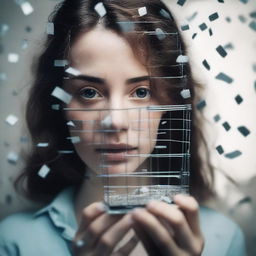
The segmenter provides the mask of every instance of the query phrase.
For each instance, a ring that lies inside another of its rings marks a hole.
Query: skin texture
[[[142,153],[147,154],[151,153],[155,145],[148,141],[155,138],[162,113],[156,112],[150,113],[153,122],[141,123],[139,127],[135,120],[148,119],[148,111],[141,111],[140,115],[133,111],[121,111],[119,110],[135,107],[142,107],[161,104],[149,93],[142,92],[143,97],[138,97],[142,91],[136,91],[142,88],[150,92],[150,86],[149,81],[145,80],[138,82],[127,83],[131,78],[144,77],[148,75],[146,68],[136,59],[130,46],[124,39],[113,32],[98,27],[80,36],[72,46],[70,54],[70,60],[71,66],[86,75],[104,79],[104,83],[84,81],[80,79],[67,79],[64,84],[64,89],[74,97],[67,108],[84,108],[98,111],[66,111],[67,121],[73,121],[77,126],[69,128],[71,136],[80,136],[80,142],[74,144],[76,151],[88,167],[91,173],[97,174],[102,160],[110,166],[105,169],[108,173],[121,173],[125,170],[133,172],[146,163],[146,158],[121,158],[122,161],[103,155],[95,149],[99,143],[111,144],[126,143],[138,148],[131,153]],[[93,255],[128,255],[133,252],[140,241],[149,255],[173,255],[177,256],[194,255],[200,255],[203,248],[203,238],[200,230],[198,216],[198,205],[194,198],[180,195],[175,198],[176,205],[169,205],[163,202],[151,202],[143,209],[136,209],[125,215],[111,215],[107,214],[103,204],[96,202],[102,199],[99,183],[92,179],[84,182],[76,197],[75,210],[79,226],[73,245],[74,255],[78,256]],[[122,246],[117,248],[120,242],[131,229],[136,234]],[[110,128],[115,132],[103,134],[97,131]],[[138,142],[138,128],[140,128],[140,137],[145,139]],[[112,111],[100,111],[96,109],[112,109]],[[78,130],[90,130],[85,133],[79,133]]]

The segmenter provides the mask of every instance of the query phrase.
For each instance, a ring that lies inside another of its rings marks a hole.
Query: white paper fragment
[[[9,152],[7,156],[7,161],[11,163],[16,164],[19,158],[18,154],[14,152]]]
[[[110,128],[112,125],[112,119],[110,115],[106,116],[101,122],[101,125],[105,128]]]
[[[19,55],[15,53],[9,53],[8,56],[8,61],[11,63],[17,63],[19,60]]]
[[[140,188],[139,191],[141,193],[148,193],[149,192],[149,188],[145,186],[144,186]]]
[[[189,60],[188,56],[184,55],[179,55],[176,60],[176,63],[187,63]]]
[[[22,10],[24,14],[24,15],[28,16],[27,15],[31,14],[34,10],[32,6],[29,2],[22,2],[24,3],[20,3],[22,4],[20,5]]]
[[[97,12],[100,17],[104,17],[106,14],[107,13],[105,8],[102,2],[100,2],[96,4],[94,8],[96,12]]]
[[[72,137],[67,137],[67,139],[72,140],[70,141],[74,144],[81,142],[81,140],[79,136],[74,136]]]
[[[163,125],[167,124],[167,121],[162,121],[161,124]]]
[[[8,31],[9,30],[9,26],[6,24],[1,24],[0,29],[0,36],[4,36]]]
[[[17,123],[18,119],[15,115],[9,114],[11,115],[7,116],[6,120],[5,120],[8,124],[13,126],[14,125]]]
[[[51,104],[51,109],[56,110],[60,110],[60,105],[58,104],[53,104],[52,106]]]
[[[181,96],[185,99],[187,99],[191,97],[191,94],[189,89],[183,89],[180,93]]]
[[[166,149],[167,147],[168,146],[159,145],[154,147],[157,149]]]
[[[70,67],[69,68],[65,70],[65,72],[74,76],[78,76],[81,75],[81,72],[78,70],[74,68]]]
[[[54,23],[50,22],[48,22],[46,28],[46,33],[49,35],[54,35]]]
[[[50,172],[50,168],[46,165],[43,165],[40,169],[38,173],[39,176],[43,178],[45,178],[48,174]]]
[[[169,197],[165,196],[161,196],[160,200],[167,203],[171,204],[172,202],[172,201]]]
[[[27,49],[28,47],[28,40],[24,39],[22,42],[21,47],[23,49]]]
[[[37,147],[44,147],[42,148],[47,147],[49,146],[49,143],[39,143],[38,142]]]
[[[61,88],[59,87],[54,87],[56,88],[52,91],[51,95],[57,98],[67,104],[69,104],[72,99],[72,96]]]
[[[138,12],[140,16],[143,16],[147,14],[147,8],[146,7],[142,7],[138,9]]]
[[[0,73],[0,80],[3,81],[7,79],[7,77],[6,73]]]
[[[156,31],[156,35],[160,41],[161,40],[162,40],[166,38],[166,36],[164,32],[161,28],[156,28],[155,33]]]
[[[70,121],[66,123],[68,124],[66,125],[70,126],[75,127],[75,125],[73,121]]]
[[[57,67],[66,67],[64,66],[68,65],[68,61],[66,60],[54,60],[54,66]]]

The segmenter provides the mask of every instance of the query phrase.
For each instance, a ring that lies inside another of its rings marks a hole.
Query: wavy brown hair
[[[56,86],[62,86],[64,74],[64,67],[54,67],[54,60],[67,60],[70,47],[78,36],[91,30],[99,24],[123,36],[130,44],[134,52],[148,68],[150,74],[161,76],[176,76],[181,74],[180,66],[173,68],[179,55],[187,53],[176,23],[169,10],[161,0],[101,0],[107,12],[105,16],[101,17],[95,12],[94,7],[99,1],[91,0],[66,0],[57,5],[48,22],[53,22],[55,30],[54,35],[48,35],[44,48],[34,71],[35,79],[29,94],[26,112],[27,125],[32,139],[32,149],[27,159],[25,168],[15,183],[17,189],[23,189],[27,197],[36,201],[47,202],[53,198],[58,192],[69,186],[81,184],[86,174],[86,166],[77,154],[71,142],[67,138],[69,133],[61,106],[61,102],[50,94]],[[191,126],[191,171],[190,180],[191,194],[201,201],[212,195],[213,172],[209,161],[208,152],[200,129],[201,125],[193,110]],[[172,104],[190,104],[194,105],[197,85],[192,77],[190,68],[187,64],[184,71],[187,77],[168,80],[162,79],[162,83],[166,85],[169,98]],[[47,164],[51,169],[50,173],[43,180],[37,173],[43,164]],[[183,99],[180,95],[180,90],[185,87],[191,90],[191,99]],[[140,17],[137,9],[144,6],[147,8],[147,15]],[[49,146],[45,148],[35,146],[41,142],[48,142]],[[60,103],[60,110],[55,110],[52,106]],[[153,88],[157,91],[157,82],[152,81]],[[203,168],[202,159],[206,160],[207,169]],[[206,149],[199,153],[200,145],[204,145]],[[74,152],[71,154],[59,153],[64,150]],[[166,32],[165,36],[161,35],[161,31]],[[160,38],[155,31],[160,31]],[[128,28],[132,25],[132,31]]]

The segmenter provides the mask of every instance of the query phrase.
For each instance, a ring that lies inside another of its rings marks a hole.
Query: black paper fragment
[[[246,22],[246,18],[242,15],[239,15],[238,17],[241,22],[244,23]]]
[[[225,122],[222,124],[226,131],[228,131],[232,128],[231,127],[228,122]]]
[[[256,21],[253,21],[249,23],[249,27],[255,31],[256,31]]]
[[[217,152],[218,152],[220,155],[224,153],[224,150],[222,146],[220,145],[216,147]]]
[[[197,35],[197,33],[195,33],[192,35],[192,39],[194,39]]]
[[[218,0],[219,3],[224,3],[224,0]]]
[[[201,110],[206,107],[206,101],[205,100],[201,100],[196,104],[196,108],[199,110]]]
[[[249,0],[240,0],[240,2],[244,3],[244,4],[248,3]]]
[[[254,11],[250,13],[250,17],[252,18],[256,18],[256,11]]]
[[[231,22],[231,18],[230,17],[226,17],[226,20],[229,24]]]
[[[235,150],[235,151],[228,153],[224,155],[226,158],[233,159],[240,156],[241,154],[242,156],[242,152],[238,150]]]
[[[235,102],[236,101],[238,105],[242,103],[243,102],[243,98],[238,94],[235,98]]]
[[[237,128],[240,133],[245,137],[246,137],[250,134],[250,130],[246,127],[245,126],[241,126]]]
[[[191,16],[186,19],[190,22],[195,19],[198,14],[198,12],[194,12]]]
[[[216,114],[213,118],[215,122],[221,121],[220,120],[221,118],[219,114]]]
[[[224,73],[223,74],[222,72],[218,74],[215,78],[219,80],[223,81],[229,84],[233,82],[233,79]]]
[[[199,25],[199,27],[201,30],[202,31],[206,30],[207,29],[207,25],[204,23],[203,23]]]
[[[182,32],[183,31],[189,30],[189,25],[182,25],[181,28]]]
[[[225,49],[220,45],[216,48],[216,50],[219,54],[219,55],[223,57],[223,58],[227,56],[227,53]]]
[[[234,47],[232,43],[230,43],[226,44],[225,46],[223,46],[225,50],[230,50],[228,49],[233,50],[234,48]]]
[[[204,60],[202,63],[204,67],[208,70],[210,70],[210,66],[207,61],[208,60]]]
[[[213,29],[209,28],[209,35],[212,36],[213,34],[212,30]]]
[[[214,13],[209,16],[209,20],[212,21],[213,21],[219,18],[219,16],[217,12]]]
[[[183,6],[185,4],[186,0],[178,0],[177,4],[181,6]]]

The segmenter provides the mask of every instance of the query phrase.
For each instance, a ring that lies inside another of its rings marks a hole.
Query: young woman
[[[238,227],[225,217],[205,207],[199,205],[213,195],[211,185],[213,176],[210,166],[203,168],[199,147],[203,142],[198,129],[199,123],[193,112],[192,117],[190,196],[176,195],[173,200],[176,204],[170,204],[160,201],[151,201],[143,208],[137,208],[121,215],[110,215],[102,201],[103,197],[102,186],[98,177],[100,164],[104,163],[107,173],[114,174],[123,173],[124,168],[130,173],[147,165],[147,155],[153,151],[155,144],[145,139],[138,142],[138,130],[133,127],[133,120],[141,121],[140,136],[157,140],[157,133],[160,121],[163,116],[159,111],[151,113],[150,129],[143,129],[143,119],[147,118],[148,112],[144,110],[139,115],[132,109],[143,109],[155,105],[195,104],[195,85],[188,65],[181,71],[173,68],[177,63],[177,58],[186,54],[184,45],[176,24],[170,12],[162,2],[157,0],[143,1],[105,0],[100,2],[92,0],[65,0],[56,9],[50,20],[54,25],[54,35],[49,35],[35,72],[36,79],[30,93],[27,109],[27,121],[34,147],[27,161],[27,166],[16,184],[24,184],[27,195],[35,201],[47,203],[45,207],[34,213],[20,213],[7,218],[0,224],[0,255],[80,255],[238,255],[245,255],[243,235]],[[183,87],[190,90],[191,97],[182,97],[180,93]],[[134,158],[126,155],[142,153],[146,157]],[[38,147],[38,143],[46,143],[48,147]],[[66,59],[70,69],[62,66]],[[102,129],[111,131],[103,134]],[[167,77],[178,77],[171,80]]]

